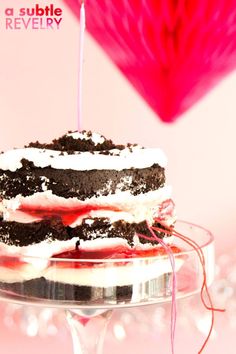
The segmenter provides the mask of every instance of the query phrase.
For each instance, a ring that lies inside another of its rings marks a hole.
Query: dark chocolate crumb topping
[[[47,149],[60,151],[65,152],[69,154],[73,154],[76,151],[84,152],[87,151],[91,152],[96,151],[108,151],[114,149],[122,150],[126,147],[123,145],[117,145],[112,142],[112,140],[109,140],[102,136],[104,138],[104,142],[96,144],[94,142],[92,139],[92,131],[84,131],[80,132],[85,135],[87,139],[76,139],[71,136],[67,135],[63,135],[62,137],[53,140],[52,143],[41,143],[37,141],[31,143],[24,147],[30,147],[42,149]],[[127,146],[129,147],[132,145],[128,144]],[[70,130],[68,133],[72,133]]]

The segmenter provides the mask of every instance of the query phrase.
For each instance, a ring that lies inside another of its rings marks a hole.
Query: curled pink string
[[[171,311],[171,350],[172,354],[174,354],[174,346],[175,332],[176,326],[177,310],[176,299],[177,285],[176,276],[175,263],[175,259],[173,253],[171,249],[162,239],[158,237],[152,229],[152,228],[147,222],[148,228],[153,237],[149,237],[142,234],[138,234],[139,237],[152,241],[155,240],[161,244],[161,245],[165,250],[169,258],[173,273],[172,278],[172,292]]]
[[[219,309],[214,307],[213,304],[208,288],[207,283],[207,276],[205,268],[205,259],[204,254],[200,246],[193,240],[186,236],[185,236],[178,232],[174,229],[168,229],[170,230],[165,229],[165,233],[172,235],[179,238],[185,242],[193,248],[196,252],[199,258],[200,262],[202,266],[203,274],[203,281],[200,294],[201,294],[201,300],[206,309],[210,310],[212,315],[211,324],[208,334],[201,348],[198,352],[198,354],[202,353],[209,339],[213,329],[214,323],[214,312],[225,312],[225,309]],[[163,232],[163,229],[159,227],[152,227],[152,229],[158,232]],[[210,305],[207,304],[204,298],[204,289],[205,291]]]

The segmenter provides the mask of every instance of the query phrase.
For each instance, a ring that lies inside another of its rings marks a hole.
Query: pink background
[[[83,115],[82,127],[100,132],[118,142],[137,142],[145,145],[162,147],[169,159],[168,180],[172,185],[179,218],[198,223],[210,229],[215,234],[217,254],[229,252],[236,246],[235,235],[236,224],[235,211],[236,190],[235,186],[236,176],[235,154],[236,108],[235,91],[236,83],[236,75],[232,74],[212,92],[173,125],[163,125],[115,68],[91,38],[86,38],[84,69]],[[77,105],[78,51],[79,25],[73,16],[63,5],[61,1],[54,2],[63,8],[63,21],[60,30],[8,31],[4,30],[3,11],[7,7],[32,6],[32,1],[9,0],[0,4],[0,150],[15,147],[19,147],[32,140],[46,141],[63,133],[77,128]],[[36,353],[36,341],[41,344],[40,353],[44,348],[48,354],[50,345],[55,345],[58,354],[68,352],[71,346],[67,334],[63,338],[64,349],[60,338],[53,340],[30,340],[14,332],[6,333],[1,329],[1,354],[16,353],[16,341],[9,342],[10,335],[17,339],[17,346],[25,353]],[[154,349],[156,345],[154,337],[147,350],[145,336],[137,341],[134,336],[124,342],[131,349],[124,349],[124,343],[118,345],[117,350],[146,354],[157,353]],[[224,347],[231,337],[229,328],[211,343],[206,353],[222,353]],[[177,340],[180,344],[188,335],[188,328],[184,334],[179,333]],[[185,343],[180,352],[195,353]],[[235,353],[232,347],[226,353]],[[53,2],[41,1],[40,4]]]

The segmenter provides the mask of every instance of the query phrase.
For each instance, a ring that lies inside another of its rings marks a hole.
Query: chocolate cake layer
[[[101,170],[81,171],[58,169],[54,169],[50,167],[43,168],[35,167],[31,161],[23,160],[23,167],[15,172],[0,170],[0,198],[8,199],[16,196],[20,194],[23,196],[30,196],[37,192],[42,192],[46,190],[51,190],[55,195],[66,198],[75,197],[82,200],[96,196],[104,196],[115,193],[118,188],[121,191],[130,191],[131,194],[136,195],[152,191],[164,186],[165,180],[164,168],[156,164],[149,168],[139,169],[128,169],[119,171],[113,170]]]
[[[103,238],[113,238],[118,237],[126,239],[129,245],[133,246],[133,239],[136,234],[144,235],[150,237],[152,237],[147,225],[146,221],[139,223],[133,223],[131,224],[124,221],[118,221],[111,224],[110,222],[105,219],[94,219],[94,221],[91,225],[84,222],[79,226],[71,229],[71,233],[75,238],[77,234],[83,236],[79,239],[88,240],[92,240],[100,237]],[[155,241],[150,241],[145,239],[140,236],[140,243],[158,243]],[[162,232],[156,232],[157,236],[161,238],[168,236],[164,231]],[[164,228],[158,223],[154,223],[153,226]]]
[[[49,281],[43,277],[35,279],[22,282],[10,283],[6,283],[0,282],[0,289],[17,294],[21,296],[44,299],[50,300],[65,301],[79,301],[86,302],[88,301],[90,305],[93,304],[109,301],[115,301],[119,302],[124,301],[128,301],[132,298],[133,286],[120,286],[104,288],[100,287],[96,287],[82,286],[66,284],[58,282]]]
[[[93,240],[99,238],[109,238],[120,237],[126,239],[131,246],[133,245],[133,238],[136,233],[152,237],[145,221],[140,223],[127,223],[124,221],[118,221],[111,224],[106,218],[95,218],[92,224],[87,224],[85,219],[80,226],[73,228],[63,225],[61,219],[57,218],[51,218],[40,222],[24,223],[0,221],[0,242],[3,242],[8,245],[20,246],[21,247],[35,244],[47,240],[53,241],[54,240],[65,241],[77,237],[81,240]],[[161,238],[168,236],[163,229],[163,232],[156,232],[157,236]],[[140,242],[144,243],[151,242],[144,238],[140,237]],[[152,226],[155,226],[163,228],[164,227],[157,223]],[[78,247],[79,243],[74,247]],[[158,242],[154,241],[152,242],[156,243]]]
[[[4,221],[0,221],[0,242],[3,242],[8,245],[20,246],[20,247],[38,243],[45,240],[58,240],[63,241],[71,239],[68,232],[68,228],[63,225],[60,219],[56,218],[51,218],[40,222],[26,223],[10,222]]]

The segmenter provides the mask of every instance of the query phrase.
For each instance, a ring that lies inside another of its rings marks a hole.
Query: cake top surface
[[[133,168],[145,168],[150,167],[155,164],[165,167],[167,163],[166,157],[161,149],[155,148],[144,148],[136,144],[118,145],[107,139],[102,135],[88,131],[80,132],[69,132],[61,137],[55,139],[50,143],[41,143],[37,141],[26,146],[22,149],[14,149],[0,154],[0,170],[6,170],[15,171],[23,167],[24,159],[33,163],[31,165],[39,168],[50,167],[57,169],[68,169],[84,171],[97,169],[99,170],[108,169],[119,170]]]

